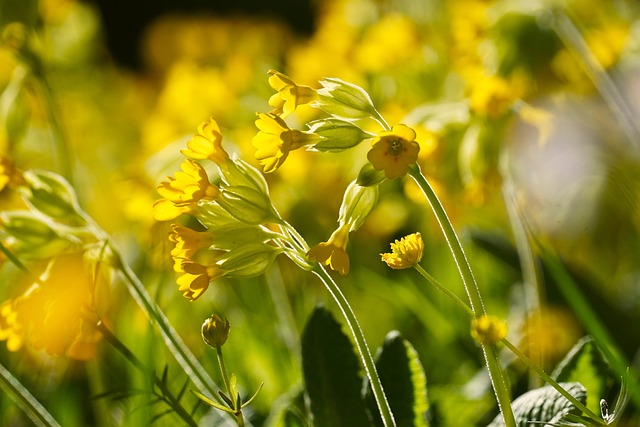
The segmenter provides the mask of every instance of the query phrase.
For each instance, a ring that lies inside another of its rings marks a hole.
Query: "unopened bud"
[[[216,314],[214,314],[207,318],[204,322],[201,329],[201,334],[203,339],[206,344],[214,348],[221,347],[226,341],[228,337],[230,329],[230,324],[228,320],[222,318]]]

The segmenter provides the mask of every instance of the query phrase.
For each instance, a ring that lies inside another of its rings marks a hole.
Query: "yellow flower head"
[[[217,187],[209,182],[206,172],[202,166],[196,162],[190,159],[186,159],[181,165],[182,170],[175,173],[174,177],[168,177],[168,181],[163,181],[157,188],[158,193],[164,198],[159,200],[154,203],[154,218],[158,221],[170,220],[176,218],[178,215],[192,211],[198,201],[202,199],[206,199],[213,200],[219,195],[220,191]]]
[[[259,130],[258,134],[253,138],[252,143],[256,150],[255,157],[264,168],[264,173],[270,173],[274,171],[284,163],[290,151],[295,150],[305,145],[311,144],[319,141],[318,135],[303,132],[298,130],[290,129],[283,119],[276,115],[271,113],[258,113],[258,119],[255,123]]]
[[[101,333],[95,329],[93,322],[86,317],[94,311],[95,280],[84,264],[82,257],[75,254],[56,258],[39,284],[32,287],[16,299],[5,301],[0,307],[0,340],[6,340],[9,351],[17,351],[26,343],[37,349],[43,349],[50,355],[67,357],[79,360],[89,360],[95,356],[97,344],[102,338]]]
[[[199,250],[209,247],[212,242],[212,238],[210,234],[205,232],[199,232],[177,224],[173,224],[171,227],[171,233],[168,239],[174,244],[174,248],[171,250],[171,254],[177,266],[182,259],[191,261]]]
[[[202,295],[208,288],[210,282],[223,276],[224,272],[216,265],[207,266],[188,260],[181,260],[179,269],[184,273],[178,277],[177,282],[179,291],[183,292],[183,296],[193,302]]]
[[[4,190],[7,187],[16,187],[24,184],[24,179],[21,172],[17,169],[12,161],[8,158],[0,154],[0,191]]]
[[[368,153],[367,157],[376,170],[384,170],[386,177],[390,179],[403,176],[407,173],[410,165],[416,162],[420,148],[418,143],[415,140],[416,134],[414,130],[402,124],[399,124],[392,127],[392,131],[384,131],[378,134],[374,139],[372,143],[373,147]]]
[[[393,269],[403,269],[410,268],[419,263],[423,254],[424,244],[420,233],[414,233],[400,239],[391,244],[392,253],[387,253],[381,254],[382,260],[384,262]]]
[[[309,103],[317,98],[317,94],[315,90],[309,86],[297,85],[287,76],[275,70],[268,70],[269,78],[268,80],[270,85],[277,93],[271,96],[268,102],[270,106],[274,107],[271,113],[282,117],[286,117],[294,112],[298,106]]]
[[[327,242],[320,243],[309,250],[306,255],[309,260],[313,260],[329,266],[335,271],[337,271],[342,275],[346,275],[349,270],[349,257],[346,251],[350,226],[348,223],[344,223],[336,230],[333,233]]]
[[[483,315],[472,320],[471,336],[479,343],[484,344],[496,344],[506,337],[507,333],[507,324],[497,317],[489,315]]]
[[[187,142],[187,149],[180,150],[182,154],[193,159],[199,160],[208,159],[219,165],[225,164],[229,157],[227,152],[222,148],[222,135],[218,124],[212,117],[208,122],[204,122],[198,126],[198,130],[191,140]]]

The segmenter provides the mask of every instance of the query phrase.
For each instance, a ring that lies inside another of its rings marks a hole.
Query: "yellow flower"
[[[177,282],[179,291],[183,292],[183,296],[193,302],[202,295],[208,288],[210,282],[223,276],[224,272],[216,265],[207,266],[188,260],[180,260],[179,267],[175,270],[182,270],[183,274],[178,277]]]
[[[258,119],[255,123],[259,130],[258,134],[253,138],[252,143],[256,150],[255,157],[264,168],[264,173],[270,173],[274,171],[284,163],[290,151],[295,150],[303,146],[317,142],[320,138],[316,135],[289,128],[282,118],[272,113],[258,113]]]
[[[204,122],[198,126],[198,130],[191,140],[187,142],[187,149],[180,150],[182,154],[193,159],[199,160],[208,159],[219,165],[224,164],[229,158],[228,154],[222,147],[222,135],[218,124],[212,117],[208,122]]]
[[[349,258],[346,249],[350,227],[348,223],[344,223],[333,233],[327,242],[320,243],[309,250],[306,255],[309,260],[313,260],[329,266],[335,271],[337,271],[342,275],[346,275],[349,270]]]
[[[505,113],[519,95],[517,88],[513,87],[508,81],[498,76],[492,76],[480,75],[475,77],[469,97],[469,101],[471,110],[477,113],[488,117],[495,118],[500,116]]]
[[[309,86],[297,85],[287,76],[275,70],[268,70],[269,77],[268,81],[270,85],[277,93],[271,96],[268,102],[270,106],[274,107],[271,113],[282,117],[286,117],[294,112],[299,105],[307,104],[317,98],[317,94],[315,90]]]
[[[177,267],[181,260],[191,260],[199,250],[204,249],[210,246],[212,242],[212,236],[205,232],[199,232],[177,224],[172,224],[169,239],[174,244],[174,248],[171,251],[171,255],[175,262],[175,266]]]
[[[479,343],[484,344],[496,344],[506,337],[507,333],[507,324],[497,317],[489,315],[483,315],[472,320],[471,336]]]
[[[0,154],[0,192],[7,187],[16,187],[24,184],[24,179],[21,172],[18,170],[10,159]]]
[[[176,218],[178,215],[192,211],[198,201],[202,199],[206,199],[213,200],[219,195],[220,191],[217,187],[209,182],[207,174],[203,167],[196,162],[190,159],[186,159],[181,166],[182,171],[177,171],[173,177],[168,177],[168,181],[163,181],[157,188],[158,193],[164,198],[155,202],[153,206],[154,210],[154,218],[158,221],[164,221]]]
[[[75,254],[60,257],[55,259],[39,284],[31,287],[22,295],[15,299],[6,301],[0,306],[0,340],[6,340],[9,351],[17,351],[26,343],[37,349],[44,349],[49,355],[64,356],[79,360],[89,360],[95,356],[98,342],[102,339],[102,334],[94,327],[96,319],[87,321],[87,316],[94,312],[95,279],[85,266],[82,257]]]
[[[381,254],[382,260],[384,262],[392,269],[403,269],[410,268],[419,263],[423,254],[424,244],[420,233],[414,233],[400,239],[391,244],[392,253],[387,253]]]
[[[386,177],[390,179],[403,176],[406,174],[410,165],[416,162],[420,148],[418,143],[415,140],[416,135],[414,130],[402,124],[399,124],[392,127],[392,131],[384,131],[378,134],[374,139],[372,143],[373,147],[368,153],[367,157],[376,170],[384,170]]]

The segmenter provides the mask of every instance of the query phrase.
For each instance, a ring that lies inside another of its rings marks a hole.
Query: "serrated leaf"
[[[426,415],[429,405],[427,398],[426,376],[418,355],[413,346],[396,331],[391,331],[386,337],[383,345],[376,356],[376,367],[397,426],[402,427],[423,427],[428,426]],[[369,384],[367,384],[366,400],[376,426],[384,426]]]
[[[600,412],[600,399],[605,395],[608,379],[612,379],[612,370],[593,340],[588,336],[583,338],[575,345],[558,365],[551,375],[557,382],[579,382],[585,387],[591,397],[587,402],[587,407],[596,413]]]
[[[517,427],[528,427],[532,424],[541,423],[560,423],[565,415],[572,413],[577,415],[581,412],[570,402],[556,390],[550,386],[545,386],[528,392],[519,397],[512,402],[512,408],[516,421]],[[573,383],[560,383],[560,385],[579,401],[584,404],[586,403],[586,389],[579,383],[571,382]],[[505,425],[502,415],[499,413],[488,427],[499,427]]]
[[[360,365],[349,339],[342,331],[341,326],[326,308],[320,306],[315,309],[307,323],[302,335],[302,356],[303,374],[307,392],[310,400],[310,408],[313,415],[315,425],[337,427],[366,427],[370,425],[361,391],[362,379],[359,373]]]

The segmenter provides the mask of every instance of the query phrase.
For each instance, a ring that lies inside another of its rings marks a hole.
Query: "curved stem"
[[[437,196],[422,173],[418,165],[414,164],[409,168],[409,173],[421,189],[428,201],[435,215],[452,254],[463,282],[470,304],[470,308],[476,317],[486,314],[480,293],[470,266],[458,237],[444,209]],[[482,344],[484,357],[498,403],[507,427],[515,427],[516,423],[511,405],[510,391],[500,362],[497,356],[497,351],[495,345],[489,344]]]
[[[378,406],[385,427],[390,427],[396,425],[378,375],[373,358],[365,339],[364,335],[355,315],[343,293],[324,268],[319,264],[311,271],[320,278],[329,292],[337,303],[345,318],[354,339],[359,354],[363,363],[366,374],[370,382],[374,396]]]
[[[468,314],[472,317],[475,317],[475,315],[471,309],[468,304],[463,301],[455,294],[449,289],[443,285],[434,278],[420,265],[416,264],[414,267],[426,280],[439,290],[444,293],[454,301],[460,307]]]

